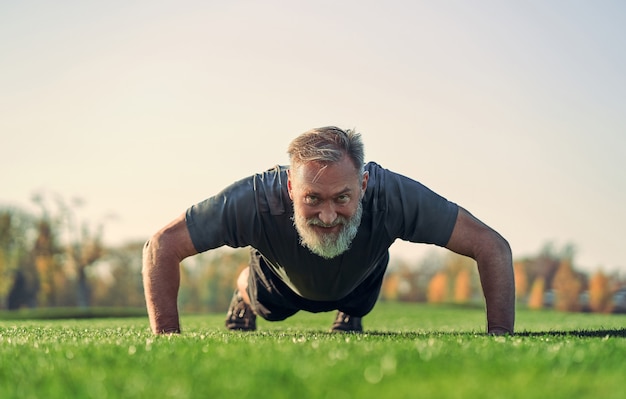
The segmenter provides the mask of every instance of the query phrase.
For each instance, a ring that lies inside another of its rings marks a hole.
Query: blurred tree
[[[181,265],[181,282],[179,292],[179,305],[182,311],[224,311],[228,308],[235,286],[237,276],[242,269],[248,266],[249,260],[249,248],[236,249],[226,248],[219,248],[184,260]]]
[[[592,312],[607,313],[611,313],[614,306],[612,300],[613,293],[610,279],[601,271],[597,271],[592,277],[589,282],[589,307]]]
[[[444,272],[448,275],[448,282],[454,282],[453,289],[453,301],[459,303],[466,303],[474,299],[475,293],[483,292],[480,285],[476,262],[470,257],[460,255],[450,251],[445,254]]]
[[[129,242],[118,247],[108,248],[103,251],[104,255],[85,272],[89,281],[89,285],[92,291],[92,305],[99,306],[126,307],[145,307],[141,271],[141,256],[144,242]]]
[[[37,295],[37,304],[40,306],[56,306],[61,304],[61,297],[66,280],[61,265],[59,256],[62,252],[58,244],[54,229],[53,224],[47,217],[44,217],[37,222],[37,236],[33,250],[34,261],[38,276],[40,289]]]
[[[186,312],[198,312],[202,310],[202,305],[200,289],[197,279],[196,273],[188,265],[189,261],[184,261],[180,268],[180,283],[178,299],[179,307]]]
[[[0,308],[17,309],[25,306],[32,307],[36,306],[36,295],[39,288],[39,281],[32,251],[34,246],[35,230],[35,218],[30,214],[15,208],[6,208],[0,211]]]
[[[104,248],[101,239],[101,229],[94,234],[85,225],[78,239],[69,242],[66,248],[68,267],[73,270],[77,280],[76,285],[77,290],[76,297],[78,306],[83,307],[91,306],[91,290],[89,280],[87,276],[88,267],[93,265],[104,255]]]
[[[425,301],[425,289],[420,288],[421,279],[424,275],[421,269],[411,268],[405,261],[399,261],[395,267],[397,273],[398,281],[396,298],[401,301],[410,302],[414,302]]]
[[[458,271],[455,279],[454,292],[454,302],[459,303],[467,303],[471,300],[472,296],[471,268],[465,267]]]
[[[442,295],[440,291],[441,273],[446,275],[445,297],[436,300],[445,302],[452,300],[463,302],[478,300],[481,290],[475,261],[470,258],[447,251],[432,251],[417,264],[412,265],[402,260],[392,259],[386,275],[381,295],[382,299],[396,299],[400,301],[415,302],[425,302]],[[430,299],[430,293],[436,296]]]
[[[518,262],[522,262],[526,271],[527,281],[535,281],[537,277],[543,277],[544,281],[544,290],[550,290],[552,287],[552,282],[557,270],[559,267],[562,253],[567,252],[567,250],[557,251],[553,243],[547,242],[536,256],[516,261]],[[567,248],[573,248],[573,245],[568,245]]]
[[[442,303],[447,301],[449,297],[448,279],[448,275],[444,272],[437,272],[430,281],[428,288],[427,295],[427,299],[429,303]]]
[[[87,222],[79,223],[76,215],[77,209],[83,206],[84,202],[81,198],[74,198],[70,207],[61,199],[57,197],[57,205],[60,211],[60,218],[66,231],[67,243],[65,247],[66,263],[67,268],[75,282],[76,292],[76,302],[79,307],[87,307],[91,305],[91,289],[87,273],[88,268],[96,263],[104,255],[104,247],[102,243],[102,236],[103,228],[101,224],[94,229]]]
[[[0,309],[14,306],[18,306],[16,293],[13,294],[13,301],[9,300],[10,293],[16,291],[12,289],[17,283],[26,290],[33,285],[33,280],[32,269],[30,274],[22,269],[30,258],[29,245],[28,241],[33,225],[33,220],[31,216],[16,209],[7,208],[0,210]]]
[[[394,301],[399,299],[401,279],[398,271],[391,271],[385,275],[382,286],[381,291],[381,300],[387,300]]]
[[[515,281],[516,295],[517,301],[523,302],[527,299],[528,293],[528,279],[526,270],[526,266],[525,262],[521,261],[515,261],[514,264],[514,275]]]
[[[572,244],[566,244],[562,249],[558,250],[552,242],[547,242],[542,248],[537,256],[519,259],[514,262],[514,267],[517,301],[524,302],[526,297],[529,308],[539,309],[547,306],[551,307],[555,292],[554,288],[555,277],[561,265],[563,260],[567,260],[571,263],[575,254],[576,246]],[[532,282],[529,292],[529,282]]]
[[[580,296],[583,286],[581,276],[574,271],[570,259],[563,259],[554,277],[553,286],[556,295],[555,302],[555,309],[563,311],[581,311]]]
[[[528,303],[528,308],[536,310],[543,309],[544,305],[545,278],[542,276],[537,276],[533,282],[530,292]]]

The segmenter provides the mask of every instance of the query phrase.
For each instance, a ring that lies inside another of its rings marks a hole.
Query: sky
[[[79,198],[84,204],[75,208],[77,218],[93,226],[103,223],[105,241],[113,246],[131,240],[144,240],[191,205],[209,197],[236,180],[279,164],[289,164],[285,149],[291,139],[310,128],[333,125],[362,132],[367,159],[419,181],[469,211],[502,234],[511,244],[515,258],[536,255],[550,242],[557,250],[571,243],[576,247],[575,263],[581,270],[625,271],[626,181],[626,3],[621,1],[533,0],[521,2],[489,0],[461,1],[295,1],[291,0],[247,1],[0,1],[0,205],[34,209],[33,194],[72,203]],[[416,261],[432,250],[429,246],[401,243],[392,246],[392,255]]]

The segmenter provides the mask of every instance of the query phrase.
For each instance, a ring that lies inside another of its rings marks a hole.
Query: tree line
[[[73,206],[59,202],[53,212],[40,197],[34,200],[40,205],[40,210],[36,215],[16,208],[0,208],[0,309],[13,309],[43,307],[141,307],[145,306],[141,274],[141,259],[144,242],[130,242],[116,247],[106,246],[102,240],[103,226],[77,223]],[[626,312],[626,303],[620,302],[619,293],[625,292],[626,281],[618,275],[609,275],[599,271],[590,276],[575,269],[574,262],[575,251],[570,244],[560,251],[548,245],[536,255],[514,261],[517,298],[519,304],[534,309],[552,308],[563,311]],[[381,300],[438,303],[481,304],[483,300],[476,264],[472,259],[449,252],[443,254],[434,252],[418,262],[410,263],[392,258],[381,292]],[[181,265],[181,281],[179,293],[179,308],[188,312],[223,311],[228,307],[237,274],[248,264],[248,249],[219,249],[186,259]]]
[[[548,244],[536,255],[514,260],[514,270],[517,302],[519,306],[537,310],[548,309],[571,312],[626,313],[626,278],[618,273],[608,274],[600,270],[587,274],[577,269],[574,262],[575,254],[574,245],[568,244],[558,252],[551,244]],[[447,254],[428,258],[416,265],[404,263],[392,263],[386,275],[381,295],[383,299],[435,303],[480,304],[484,301],[476,264],[472,259],[449,252]]]

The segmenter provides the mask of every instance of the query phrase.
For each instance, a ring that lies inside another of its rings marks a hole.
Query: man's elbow
[[[191,240],[190,236],[183,218],[181,217],[155,233],[145,244],[143,248],[143,264],[144,268],[148,267],[155,264],[164,262],[169,263],[174,262],[178,263],[187,257],[197,253],[197,252]]]
[[[482,244],[477,251],[476,261],[487,260],[486,258],[496,259],[501,262],[512,263],[512,250],[510,244],[504,237],[494,230],[489,229],[484,238],[480,241]]]
[[[145,244],[143,248],[143,252],[144,266],[155,263],[157,261],[168,260],[172,260],[172,258],[178,258],[177,254],[176,245],[171,233],[164,229],[162,229],[151,236]],[[174,259],[180,261],[181,259]]]
[[[143,246],[142,255],[142,272],[145,276],[145,274],[153,263],[154,256],[153,251],[153,247],[152,243],[154,238],[152,237],[147,240]]]
[[[512,258],[512,249],[509,243],[503,236],[496,232],[494,232],[497,236],[495,240],[496,240],[497,244],[496,245],[498,249],[498,252],[510,258]]]

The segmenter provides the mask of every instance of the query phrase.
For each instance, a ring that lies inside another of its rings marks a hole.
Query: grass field
[[[281,323],[259,322],[259,331],[252,333],[233,333],[223,330],[223,314],[182,316],[184,334],[177,336],[152,336],[145,317],[44,320],[0,320],[0,398],[334,398],[588,398],[601,399],[626,397],[626,316],[518,311],[516,337],[493,337],[484,335],[484,313],[482,309],[387,303],[380,303],[364,321],[365,334],[332,334],[326,332],[333,319],[333,313],[313,314],[302,313]]]

